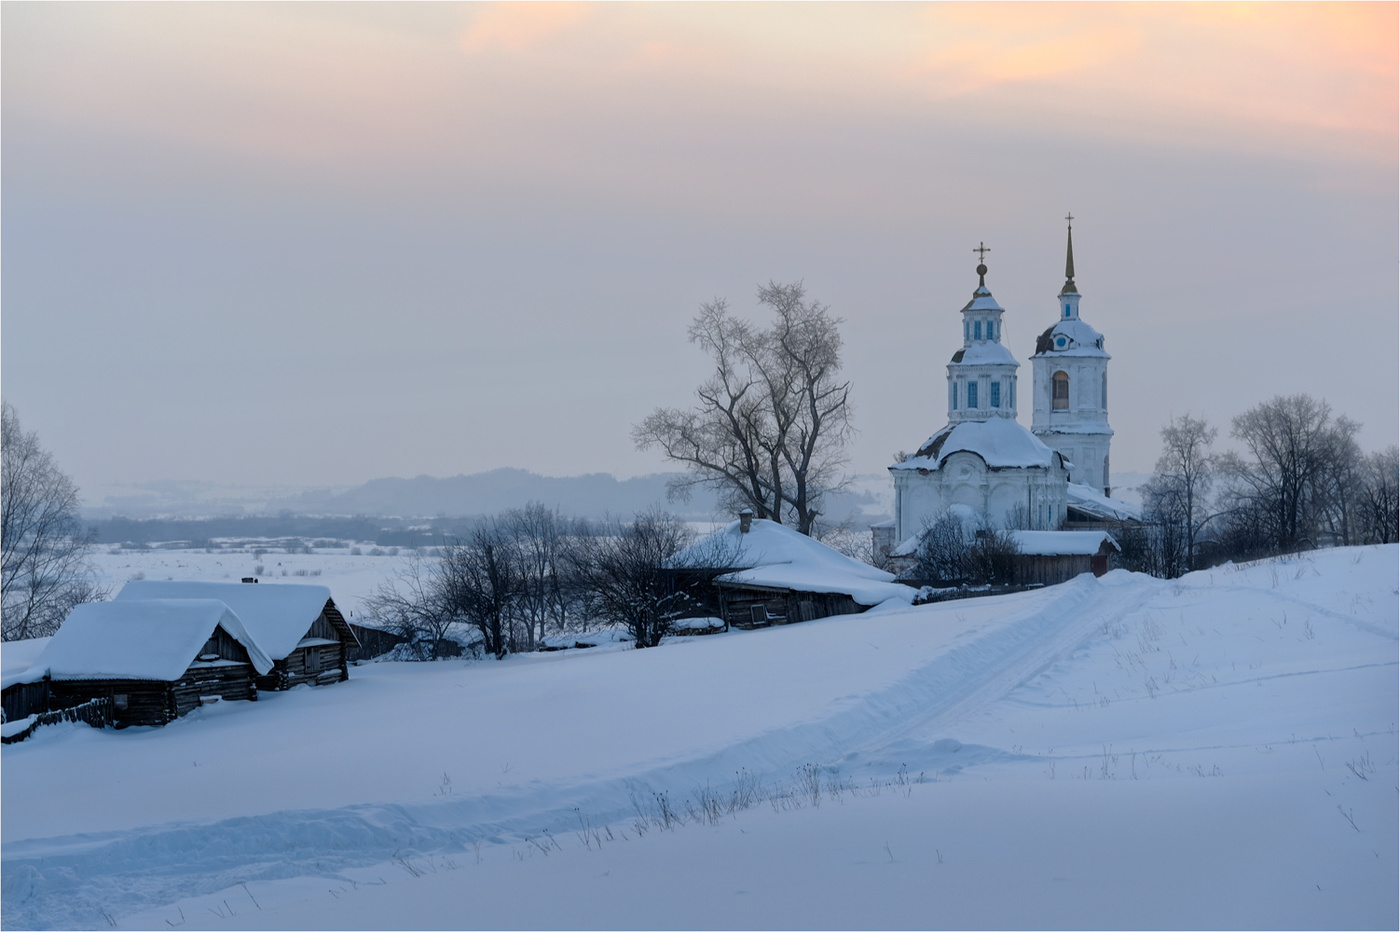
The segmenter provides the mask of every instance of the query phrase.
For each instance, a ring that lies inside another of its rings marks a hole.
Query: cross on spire
[[[974,248],[973,251],[979,254],[979,263],[983,262],[985,253],[991,251],[990,247],[985,247],[984,242],[979,241],[979,247]]]
[[[1073,218],[1072,213],[1067,213],[1066,217],[1065,219],[1072,225]]]

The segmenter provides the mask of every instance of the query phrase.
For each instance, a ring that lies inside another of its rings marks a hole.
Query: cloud
[[[578,2],[496,2],[488,5],[464,32],[460,43],[463,50],[469,53],[475,53],[494,48],[515,52],[541,44],[587,20],[592,14],[591,5]]]

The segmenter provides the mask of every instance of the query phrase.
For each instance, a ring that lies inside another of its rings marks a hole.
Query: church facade
[[[1017,422],[1017,371],[1019,364],[1002,341],[1002,309],[986,284],[987,266],[978,262],[979,283],[970,300],[961,310],[962,346],[947,365],[947,424],[919,447],[917,451],[890,467],[895,486],[895,516],[892,529],[883,530],[889,544],[897,547],[921,535],[926,528],[948,512],[963,518],[964,525],[1058,531],[1066,520],[1067,488],[1072,468],[1063,455]]]

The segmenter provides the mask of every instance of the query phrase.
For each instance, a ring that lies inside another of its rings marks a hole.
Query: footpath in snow
[[[483,663],[379,664],[356,668],[349,683],[209,707],[164,728],[112,732],[57,725],[3,751],[3,922],[6,928],[118,927],[803,926],[1395,926],[1397,919],[1397,548],[1330,551],[1164,582],[1120,572],[1025,594],[865,613],[776,629],[670,641],[655,650],[574,651]]]

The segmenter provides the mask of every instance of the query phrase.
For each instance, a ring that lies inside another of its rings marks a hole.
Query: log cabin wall
[[[0,696],[5,720],[10,722],[50,710],[50,693],[49,684],[45,679],[34,683],[16,684],[4,689]]]
[[[849,595],[834,593],[816,593],[761,587],[722,585],[719,591],[723,619],[733,627],[750,628],[787,624],[844,614],[854,614],[866,610]]]
[[[320,685],[347,680],[351,648],[358,648],[358,641],[349,625],[330,601],[301,639],[329,642],[296,647],[286,658],[275,661],[273,670],[256,678],[257,688],[272,691],[285,690],[301,684]]]
[[[201,706],[201,697],[217,696],[225,700],[256,700],[257,696],[253,681],[253,670],[250,664],[227,661],[196,662],[174,683],[137,680],[55,680],[50,683],[54,707],[66,707],[97,698],[109,698],[113,701],[115,726],[121,728],[136,725],[163,725]]]
[[[113,699],[115,727],[120,728],[136,725],[161,726],[177,717],[170,683],[155,681],[127,680],[84,680],[55,681],[50,684],[54,707],[70,706],[98,698]]]

